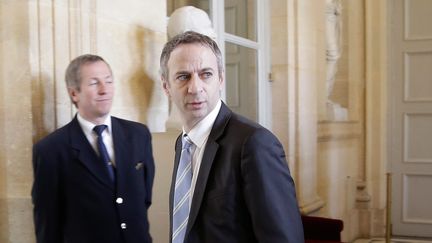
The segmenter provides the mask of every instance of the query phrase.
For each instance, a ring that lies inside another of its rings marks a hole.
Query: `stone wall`
[[[288,161],[296,182],[298,198],[302,213],[342,219],[345,225],[342,234],[344,241],[351,241],[359,237],[383,236],[385,221],[385,124],[385,96],[382,91],[385,84],[384,52],[385,46],[385,15],[386,7],[384,1],[355,0],[341,0],[342,40],[341,44],[342,54],[337,65],[338,70],[331,98],[340,103],[347,112],[347,118],[343,120],[335,120],[327,112],[326,77],[326,28],[325,23],[326,1],[305,0],[271,1],[271,18],[272,34],[271,38],[273,108],[273,130],[281,140],[287,153]]]
[[[121,1],[83,0],[42,0],[38,1],[16,0],[1,0],[0,5],[0,138],[0,242],[23,243],[34,242],[32,207],[30,195],[32,180],[31,149],[33,143],[57,128],[67,123],[76,112],[67,95],[64,80],[64,71],[70,60],[79,54],[90,53],[101,55],[109,62],[113,70],[116,83],[116,93],[112,114],[118,116],[148,124],[154,133],[166,130],[164,124],[168,114],[168,101],[162,91],[158,75],[159,66],[158,61],[161,49],[166,40],[166,1],[136,0]],[[151,212],[151,221],[160,221],[151,225],[166,224],[168,218],[167,210],[155,207]],[[166,237],[166,229],[157,233],[158,226],[151,229],[157,243],[160,237]],[[154,190],[156,199],[159,194],[165,195],[165,187],[157,183]],[[168,154],[155,148],[155,154]],[[162,218],[158,210],[163,210],[166,214]],[[156,163],[161,160],[155,155]],[[160,190],[159,185],[164,188]]]

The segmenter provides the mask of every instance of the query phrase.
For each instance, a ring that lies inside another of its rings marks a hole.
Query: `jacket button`
[[[122,204],[123,202],[123,198],[119,197],[116,199],[116,203],[118,204]]]
[[[127,224],[125,223],[121,223],[121,225],[120,225],[122,229],[126,229],[127,228]]]

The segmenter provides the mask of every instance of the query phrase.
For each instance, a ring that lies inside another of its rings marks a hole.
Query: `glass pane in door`
[[[252,120],[257,121],[258,119],[258,114],[257,77],[257,52],[256,50],[239,45],[226,42],[225,46],[226,56],[226,77],[225,81],[226,93],[226,103],[233,111],[245,116]]]
[[[256,21],[256,0],[225,0],[225,32],[231,34],[255,41],[256,41],[256,30],[257,26]]]

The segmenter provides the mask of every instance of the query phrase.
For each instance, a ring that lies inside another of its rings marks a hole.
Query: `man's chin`
[[[98,117],[102,118],[106,117],[109,113],[109,109],[108,111],[104,110],[105,111],[101,111],[98,113]]]

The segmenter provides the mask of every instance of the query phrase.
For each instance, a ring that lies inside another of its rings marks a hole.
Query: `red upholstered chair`
[[[302,220],[304,232],[305,239],[305,243],[341,243],[341,232],[343,229],[343,220],[320,217],[302,215]]]

